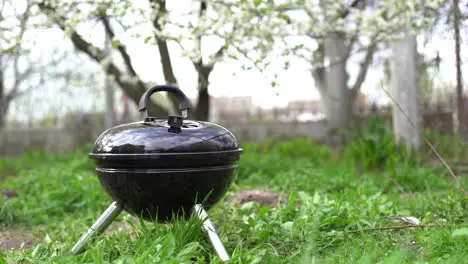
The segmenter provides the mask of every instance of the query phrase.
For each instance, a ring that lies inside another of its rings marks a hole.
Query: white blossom
[[[332,31],[341,31],[350,36],[358,32],[362,38],[375,38],[381,42],[395,41],[407,34],[416,34],[435,21],[433,17],[422,17],[419,0],[393,0],[375,1],[375,6],[365,8],[361,10],[353,9],[345,19],[338,18],[338,14],[346,7],[349,1],[339,0],[288,0],[274,1],[260,0],[256,1],[216,0],[207,0],[208,8],[204,16],[199,17],[198,13],[199,1],[193,1],[194,8],[189,8],[188,12],[177,10],[168,10],[166,15],[160,14],[157,2],[120,0],[115,1],[105,0],[88,1],[78,0],[52,0],[46,1],[57,9],[57,14],[67,17],[65,25],[67,32],[94,19],[99,7],[104,7],[109,15],[122,22],[124,27],[117,32],[117,39],[133,38],[149,45],[155,45],[157,39],[171,40],[181,47],[183,55],[193,61],[197,61],[201,58],[206,59],[205,63],[212,64],[222,59],[215,56],[214,52],[203,50],[198,43],[198,38],[223,40],[227,46],[223,57],[246,61],[248,66],[263,69],[275,61],[297,55],[310,63],[312,68],[322,62],[311,60],[317,44]],[[438,10],[444,2],[443,0],[425,0],[425,8]],[[154,27],[153,23],[158,15],[161,31]],[[110,57],[101,61],[104,66],[109,63]],[[391,18],[384,20],[384,14]],[[95,49],[92,54],[98,54]],[[34,0],[36,4],[40,0]]]

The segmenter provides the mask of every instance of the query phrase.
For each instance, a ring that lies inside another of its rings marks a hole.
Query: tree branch
[[[201,49],[202,41],[202,34],[198,34],[196,37],[196,41],[195,45],[197,50],[198,48],[198,52],[200,55],[199,62],[196,63],[199,63],[201,65],[205,64],[203,63],[202,48]],[[200,21],[205,13],[207,8],[207,3],[203,0],[201,0],[200,3],[200,8],[198,16],[198,22],[200,25]]]
[[[155,34],[154,36],[156,40],[163,69],[163,73],[166,81],[169,84],[177,84],[177,80],[173,72],[173,68],[167,43],[167,41],[159,36],[156,32]],[[158,6],[155,17],[153,21],[153,26],[158,33],[162,30],[161,21],[162,16],[167,15],[166,0],[149,0],[150,3]]]
[[[3,9],[5,5],[5,0],[0,0],[0,10],[4,10]],[[0,11],[0,20],[4,19],[3,18],[3,17]]]
[[[413,225],[392,226],[380,227],[370,228],[355,230],[347,231],[347,233],[359,233],[367,231],[373,231],[392,230],[399,230],[409,228],[420,228],[437,227],[441,227],[437,225],[415,225],[411,224]]]
[[[199,80],[200,80],[206,84],[199,87],[207,87],[208,82],[207,77],[211,72],[213,68],[212,62],[208,64],[210,65],[205,65],[203,61],[202,50],[201,46],[202,44],[202,34],[198,34],[196,37],[195,44],[197,50],[199,55],[200,53],[200,57],[198,61],[194,61],[192,62],[197,71],[199,76]],[[200,0],[200,7],[198,15],[198,21],[200,24],[200,21],[205,13],[207,9],[207,4],[204,0]],[[221,48],[217,53],[219,52],[222,53],[222,52]]]
[[[131,62],[131,59],[125,47],[119,42],[117,45],[117,48],[123,59],[126,67],[129,72],[134,76],[138,76]],[[113,40],[115,36],[115,34],[110,24],[109,20],[105,15],[101,14],[100,13],[99,17],[103,24],[105,29],[106,33],[111,40]]]
[[[284,12],[301,10],[305,9],[301,6],[298,6],[294,4],[280,4],[276,6],[271,7],[276,11],[279,12]],[[349,14],[350,13],[352,8],[358,8],[360,3],[364,0],[353,0],[353,2],[346,8],[345,8],[339,12],[340,17],[342,18],[346,18]],[[232,8],[233,7],[238,7],[236,3],[228,3],[224,1],[218,0],[212,3],[222,5],[226,7]],[[259,10],[252,8],[248,8],[248,10],[258,16],[262,16],[265,14],[262,14]],[[311,15],[310,9],[309,11],[305,10],[308,15]],[[272,1],[268,4],[273,5],[274,5]]]
[[[22,82],[30,76],[34,71],[33,67],[28,67],[24,72],[20,72],[18,66],[19,54],[15,54],[13,60],[13,67],[14,73],[13,71],[14,77],[13,76],[14,81],[11,87],[10,92],[6,94],[5,99],[6,103],[9,103],[14,99],[20,96],[20,95],[24,93],[19,91],[19,88]]]
[[[378,227],[368,228],[353,230],[345,231],[348,233],[359,233],[369,231],[373,231],[394,230],[400,230],[410,228],[447,228],[451,227],[452,228],[456,227],[460,227],[460,225],[452,224],[447,224],[443,225],[439,224],[431,224],[427,225],[419,224],[407,224],[409,225],[392,226],[388,226]]]
[[[6,103],[4,91],[5,91],[4,77],[3,66],[3,61],[1,55],[0,58],[0,110],[2,110],[2,106],[4,109],[4,106]],[[0,115],[4,113],[0,112]],[[1,115],[0,117],[1,119]]]
[[[123,60],[128,72],[133,76],[137,78],[137,86],[138,84],[140,90],[146,90],[144,83],[141,80],[135,70],[133,66],[132,61],[125,46],[120,43],[120,41],[117,45],[117,48],[123,59]],[[105,29],[108,36],[111,40],[115,37],[115,34],[110,24],[109,20],[105,15],[101,14],[100,17]]]
[[[325,90],[325,68],[324,63],[325,49],[324,43],[320,42],[317,49],[313,54],[313,62],[318,61],[320,61],[320,66],[316,67],[312,67],[311,72],[315,82],[317,83],[317,88],[322,94]]]
[[[361,26],[362,24],[362,20],[360,20],[357,25],[357,28],[355,33],[351,36],[346,53],[346,59],[348,59],[349,58],[352,51],[352,49],[358,38],[359,38]],[[362,2],[360,3],[362,3],[360,7],[358,7],[360,0],[354,0],[350,7],[363,9],[365,6],[366,1]]]
[[[226,39],[225,40],[225,44],[218,49],[214,54],[215,61],[218,60],[220,60],[224,55],[229,45],[229,44],[232,40],[237,32],[238,28],[237,25],[233,25],[233,27],[230,36]],[[211,64],[214,64],[214,62],[211,62]]]
[[[353,0],[353,1],[348,8],[346,8],[340,12],[340,17],[344,19],[345,18],[350,14],[351,10],[351,9],[355,8],[359,8],[358,5],[364,0]]]
[[[177,85],[178,82],[173,70],[172,60],[171,59],[170,54],[166,40],[162,38],[156,33],[154,35],[156,40],[161,63],[163,71],[164,78],[167,84]],[[157,8],[155,16],[153,20],[153,25],[155,32],[160,32],[162,30],[161,21],[161,17],[167,14],[166,0],[149,0],[150,4],[154,4]],[[169,94],[169,98],[173,107],[176,108],[180,105],[178,101],[174,96],[170,95]]]
[[[372,42],[368,48],[366,55],[363,61],[361,62],[359,72],[357,78],[355,82],[351,87],[352,90],[357,94],[360,88],[365,80],[366,76],[367,75],[369,66],[371,65],[373,60],[374,54],[377,48],[377,44],[373,39]]]
[[[19,69],[18,62],[20,56],[18,51],[13,51],[13,66],[14,82],[9,93],[5,95],[4,99],[7,106],[17,95],[19,87],[22,81],[33,72],[32,67],[28,67],[26,71],[21,73]],[[26,8],[20,20],[20,26],[19,24],[20,31],[18,37],[18,39],[22,40],[25,32],[26,32],[27,23],[29,18],[30,12],[32,5],[31,1],[28,0]],[[2,92],[5,93],[5,91]]]
[[[111,60],[106,67],[104,67],[107,74],[115,79],[115,80],[123,90],[134,102],[138,103],[141,96],[146,90],[138,76],[133,77],[137,79],[136,83],[125,79],[123,74]],[[70,38],[76,49],[82,51],[95,61],[101,64],[105,59],[104,51],[94,46],[77,33],[76,30],[72,30]],[[65,31],[64,22],[65,18],[56,13],[56,11],[53,7],[45,5],[43,2],[38,4],[39,8],[49,15],[60,28]],[[167,112],[164,108],[150,100],[150,107],[152,111],[158,114],[164,114]]]
[[[359,36],[359,30],[357,30],[357,32],[351,36],[350,40],[349,41],[345,57],[347,59],[349,58],[352,52],[352,49],[357,40]]]
[[[66,59],[67,54],[66,53],[58,57],[52,56],[50,61],[44,65],[35,66],[33,61],[28,61],[27,64],[29,65],[25,71],[21,72],[18,67],[18,61],[21,57],[18,51],[17,53],[14,54],[13,63],[13,78],[14,80],[9,93],[5,95],[5,100],[8,103],[20,97],[26,93],[30,91],[35,87],[40,86],[46,82],[46,80],[44,77],[46,74],[48,80],[65,78],[66,80],[70,75],[70,70],[65,70],[65,72],[55,72],[52,74],[47,74],[47,69],[57,69],[57,63]],[[21,84],[25,81],[29,79],[31,75],[39,72],[39,83],[32,85],[25,89],[19,89]]]

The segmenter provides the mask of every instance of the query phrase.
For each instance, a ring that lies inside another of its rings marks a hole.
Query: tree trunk
[[[212,71],[213,67],[211,66],[204,66],[199,63],[195,66],[198,73],[198,97],[196,111],[196,116],[197,120],[208,121],[210,116],[210,106],[208,86],[209,86],[209,77]]]
[[[158,49],[164,77],[166,84],[171,85],[177,85],[178,83],[174,73],[171,59],[170,54],[166,40],[162,38],[157,33],[154,35],[157,42]],[[157,3],[158,8],[156,11],[156,15],[153,21],[153,26],[157,31],[161,31],[162,29],[160,22],[161,17],[167,15],[167,9],[165,0],[150,0],[149,3]],[[179,102],[177,98],[172,94],[167,92],[167,96],[172,106],[177,113],[179,110]]]
[[[175,76],[173,72],[173,68],[172,64],[168,47],[166,41],[161,39],[158,39],[158,44],[157,42],[160,57],[163,70],[164,77],[166,82],[171,85],[176,85],[177,81]]]
[[[3,99],[0,95],[0,131],[4,129],[6,125],[6,121],[7,109],[6,105]]]
[[[5,93],[4,88],[3,71],[0,67],[0,130],[1,130],[5,127],[6,121],[7,106],[7,102]]]
[[[468,136],[466,132],[467,127],[466,126],[465,113],[463,93],[463,84],[461,68],[461,61],[460,38],[460,12],[458,2],[458,0],[453,0],[454,17],[453,21],[454,25],[455,51],[456,61],[456,78],[457,82],[456,86],[457,102],[457,113],[459,129],[459,133],[462,138],[467,139]]]
[[[105,110],[106,116],[104,120],[106,129],[112,127],[117,123],[117,119],[115,109],[115,97],[113,84],[110,78],[106,78],[105,81],[105,92],[106,112]],[[105,39],[105,51],[107,56],[111,56],[112,54],[112,48],[110,40],[110,36],[105,32],[104,31]]]
[[[322,87],[321,91],[322,99],[329,129],[335,131],[347,126],[352,117],[352,111],[355,97],[354,92],[347,87],[346,57],[347,47],[345,34],[336,32],[337,33],[330,33],[325,42],[325,83],[325,87]]]
[[[419,151],[422,145],[421,136],[421,124],[420,93],[420,89],[418,84],[417,49],[416,37],[409,36],[401,40],[392,44],[392,57],[391,70],[392,96],[395,101],[393,108],[393,120],[394,132],[398,140],[403,139],[407,145],[413,147]]]
[[[158,49],[163,70],[164,77],[166,82],[166,84],[173,85],[177,84],[177,80],[173,72],[173,69],[167,42],[166,40],[161,38],[158,34],[155,34],[155,39],[156,37]],[[156,11],[156,15],[153,21],[153,27],[158,31],[162,31],[162,26],[160,25],[160,21],[161,17],[167,15],[167,9],[165,0],[150,0],[149,3],[157,3],[158,8]]]
[[[198,96],[196,112],[196,116],[197,120],[204,121],[208,121],[210,113],[209,108],[209,95],[208,88],[204,83],[202,88],[200,85],[198,92]]]
[[[173,85],[177,85],[177,80],[174,74],[172,64],[168,47],[166,41],[161,39],[157,39],[157,44],[161,61],[164,76],[166,83],[166,84]],[[172,106],[176,112],[179,111],[179,102],[173,94],[169,93],[167,95]]]

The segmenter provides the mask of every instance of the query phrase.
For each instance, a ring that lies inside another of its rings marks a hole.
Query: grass
[[[288,204],[277,208],[266,207],[256,203],[249,203],[239,206],[221,202],[209,212],[212,219],[232,257],[232,263],[468,263],[468,237],[466,229],[468,222],[468,200],[458,188],[448,173],[427,168],[421,163],[398,159],[380,169],[372,168],[359,169],[359,159],[349,151],[344,156],[304,138],[278,143],[270,141],[254,144],[243,144],[244,150],[236,181],[231,187],[227,196],[239,190],[255,188],[266,188],[289,194]],[[110,227],[114,232],[100,236],[90,244],[86,252],[78,256],[68,255],[71,247],[110,203],[94,173],[94,166],[87,156],[88,147],[66,155],[56,156],[43,153],[30,153],[19,158],[0,160],[0,173],[3,177],[0,189],[18,190],[19,197],[0,200],[0,213],[1,231],[27,230],[41,241],[33,248],[2,252],[1,263],[221,263],[201,229],[201,223],[193,217],[188,221],[176,221],[168,226],[139,221],[124,212]],[[393,216],[412,216],[418,218],[425,227],[396,230],[363,231],[370,228],[399,225],[388,219]],[[464,187],[468,187],[467,176],[460,176]],[[382,159],[382,153],[378,153],[378,160]],[[128,227],[119,231],[118,226]]]

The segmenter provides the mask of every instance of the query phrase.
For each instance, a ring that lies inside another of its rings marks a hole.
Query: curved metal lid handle
[[[142,96],[139,102],[139,111],[141,112],[145,111],[145,118],[149,117],[148,116],[147,106],[149,101],[150,96],[154,93],[163,91],[168,92],[175,94],[177,98],[179,101],[179,106],[182,113],[182,115],[185,119],[187,116],[187,110],[191,108],[190,107],[189,101],[185,94],[178,88],[174,86],[168,85],[157,85],[147,90]]]
[[[163,91],[167,92],[174,93],[179,102],[179,107],[181,112],[181,116],[174,116],[172,115],[168,116],[168,122],[173,130],[180,131],[180,126],[181,128],[183,122],[183,118],[187,118],[188,110],[190,107],[189,99],[186,96],[180,89],[174,86],[170,85],[157,85],[147,90],[142,96],[139,102],[139,112],[144,112],[145,123],[146,122],[150,121],[155,118],[148,117],[148,108],[147,108],[150,96],[154,93]]]

